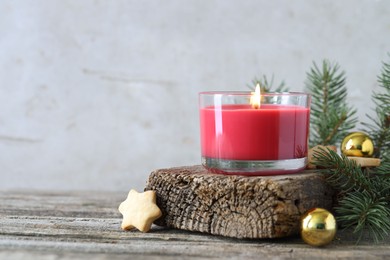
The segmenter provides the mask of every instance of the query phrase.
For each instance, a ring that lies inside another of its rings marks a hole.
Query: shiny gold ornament
[[[333,239],[336,233],[337,229],[336,225],[336,221],[333,215],[328,211],[322,208],[313,208],[304,214],[301,219],[301,226],[300,231],[302,239],[308,244],[314,246],[323,246],[329,244]]]
[[[341,144],[341,151],[344,155],[348,156],[365,157],[372,157],[372,156],[374,152],[374,146],[373,142],[369,136],[364,133],[360,132],[355,132],[346,136],[343,140]]]

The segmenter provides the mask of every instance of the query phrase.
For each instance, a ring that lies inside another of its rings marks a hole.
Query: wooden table
[[[117,209],[119,203],[125,199],[127,192],[114,193],[102,192],[51,192],[1,191],[0,196],[0,259],[73,259],[77,258],[100,259],[131,259],[150,259],[170,259],[183,258],[187,259],[212,258],[231,258],[235,259],[266,258],[282,259],[287,258],[369,258],[390,259],[390,239],[376,245],[366,239],[360,245],[355,245],[355,237],[349,232],[338,232],[337,237],[333,243],[323,248],[315,248],[306,244],[298,237],[270,240],[242,240],[169,229],[154,226],[151,232],[143,234],[137,231],[124,231],[120,230],[121,216]]]

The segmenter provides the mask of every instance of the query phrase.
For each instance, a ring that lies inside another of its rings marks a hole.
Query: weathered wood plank
[[[35,191],[26,191],[20,192],[16,191],[0,192],[0,214],[13,215],[30,215],[28,214],[39,216],[80,217],[94,217],[105,218],[114,216],[121,216],[119,212],[112,206],[118,204],[124,198],[122,193],[105,192],[103,193],[97,192],[73,192],[63,193]]]
[[[235,259],[252,258],[314,258],[318,259],[339,258],[385,258],[390,257],[390,240],[378,245],[372,245],[371,241],[366,240],[360,245],[354,245],[355,237],[349,232],[339,232],[335,241],[326,248],[313,248],[303,243],[299,237],[295,237],[280,239],[234,239],[154,226],[151,232],[145,233],[134,231],[124,231],[120,229],[121,217],[117,210],[119,203],[124,200],[127,195],[127,191],[116,193],[95,192],[87,193],[82,192],[56,193],[10,191],[12,192],[0,192],[0,259],[73,259],[77,258],[96,259],[170,259],[182,258],[193,259],[205,258],[212,259],[231,258]]]
[[[259,176],[251,177],[215,174],[208,172],[203,166],[190,166],[156,170],[149,177],[146,190],[155,190],[157,195],[157,203],[163,213],[163,217],[154,222],[159,225],[181,229],[238,238],[272,238],[289,236],[298,233],[300,216],[313,207],[331,208],[333,191],[326,185],[322,175],[317,173],[306,171],[301,174],[270,176]]]

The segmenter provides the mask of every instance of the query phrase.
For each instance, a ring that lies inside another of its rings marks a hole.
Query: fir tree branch
[[[346,228],[353,227],[354,229],[354,233],[360,233],[358,243],[362,235],[365,228],[377,243],[384,238],[390,233],[390,224],[388,220],[390,219],[390,210],[388,206],[388,202],[382,198],[377,197],[367,191],[359,192],[355,191],[347,194],[346,196],[339,201],[339,207],[335,208],[336,212],[338,215],[336,218],[339,223]]]
[[[368,174],[366,172],[362,171],[361,167],[357,165],[355,161],[349,159],[343,155],[339,156],[336,152],[327,148],[320,148],[314,152],[313,157],[314,159],[313,164],[317,166],[317,168],[323,168],[322,172],[324,173],[327,180],[335,189],[343,192],[344,193],[348,192],[352,190],[358,191],[362,191],[366,190],[369,191],[373,188]]]
[[[339,192],[338,206],[335,208],[337,221],[342,226],[346,228],[352,227],[356,233],[360,233],[360,239],[365,229],[377,242],[385,238],[390,232],[390,162],[382,163],[379,167],[372,169],[367,168],[363,169],[354,162],[343,155],[339,156],[337,153],[327,148],[319,148],[313,153],[314,163],[324,175],[327,181],[333,188]]]
[[[375,168],[374,174],[375,172],[375,174],[386,175],[390,180],[390,162],[384,161],[386,162],[382,162],[380,166]]]
[[[382,90],[381,92],[373,92],[372,99],[376,106],[375,112],[376,114],[376,118],[366,115],[371,121],[371,123],[362,123],[369,131],[372,137],[376,147],[375,156],[379,158],[383,158],[385,161],[390,159],[390,93],[390,63],[383,62],[381,73],[378,77],[378,83]],[[389,55],[390,58],[390,52]]]
[[[282,81],[274,88],[274,74],[269,81],[266,75],[262,75],[262,77],[260,78],[254,78],[251,83],[252,84],[248,85],[249,88],[254,89],[257,84],[259,84],[261,91],[261,93],[278,92],[287,92],[288,90],[289,89],[285,86],[285,82],[283,81]]]
[[[338,64],[332,64],[325,59],[322,63],[322,68],[319,68],[315,62],[313,66],[307,74],[307,79],[305,83],[307,91],[312,94],[311,117],[311,128],[310,145],[314,146],[318,144],[327,145],[333,145],[340,141],[350,130],[354,128],[357,121],[356,115],[356,110],[349,106],[348,105],[346,100],[347,96],[347,89],[345,85],[346,80],[344,71],[339,72],[339,68]]]
[[[333,128],[331,132],[329,134],[324,140],[323,143],[323,145],[327,145],[331,143],[332,139],[337,135],[338,131],[341,126],[345,121],[347,119],[347,115],[344,113],[343,113],[336,124]]]

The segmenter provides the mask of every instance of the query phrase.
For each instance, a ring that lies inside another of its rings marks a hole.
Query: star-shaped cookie
[[[153,222],[160,217],[161,217],[162,213],[156,204],[156,195],[155,191],[148,191],[141,193],[131,189],[126,200],[121,203],[119,207],[120,212],[123,216],[123,220],[121,225],[121,229],[128,230],[136,228],[142,232],[148,232],[151,227]]]

